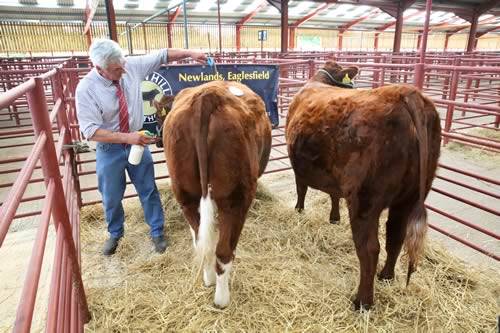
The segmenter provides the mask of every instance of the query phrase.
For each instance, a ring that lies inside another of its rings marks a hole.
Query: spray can
[[[133,165],[137,165],[140,164],[145,147],[142,145],[132,145],[130,151],[128,159],[128,162]],[[139,134],[152,137],[155,135],[154,134],[146,130],[141,130],[143,131],[138,131]]]

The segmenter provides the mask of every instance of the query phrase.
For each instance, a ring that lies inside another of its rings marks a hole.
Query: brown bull
[[[173,107],[168,115],[164,124],[163,143],[173,191],[192,230],[195,249],[202,258],[204,266],[204,282],[207,287],[216,284],[214,304],[222,309],[229,304],[230,298],[228,279],[238,240],[250,205],[255,196],[258,178],[263,172],[268,162],[271,146],[271,126],[262,99],[247,87],[239,83],[216,81],[193,88],[185,89],[176,96]],[[218,224],[215,220],[215,208],[217,209]]]
[[[432,102],[414,87],[406,85],[395,85],[362,91],[351,89],[349,82],[358,72],[357,67],[344,68],[329,60],[324,68],[319,70],[293,99],[287,118],[286,129],[288,152],[295,175],[298,197],[296,209],[300,211],[304,208],[304,200],[308,186],[328,193],[333,201],[330,222],[335,223],[340,220],[338,204],[339,198],[346,198],[353,238],[360,263],[360,282],[354,302],[356,308],[362,307],[369,308],[373,303],[373,288],[380,247],[378,237],[379,217],[384,208],[390,208],[386,228],[386,240],[387,262],[378,277],[382,279],[393,279],[396,262],[404,242],[409,259],[407,284],[423,250],[424,240],[427,228],[427,218],[424,202],[435,174],[440,149],[441,131],[439,116]]]

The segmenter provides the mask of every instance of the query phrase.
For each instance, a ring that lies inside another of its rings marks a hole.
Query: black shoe
[[[114,254],[116,251],[117,247],[119,243],[120,238],[116,238],[110,237],[105,243],[103,249],[103,253],[105,256],[109,256]]]
[[[152,241],[154,245],[156,253],[164,253],[167,247],[167,242],[164,237],[165,236],[159,236],[155,237],[152,237]]]

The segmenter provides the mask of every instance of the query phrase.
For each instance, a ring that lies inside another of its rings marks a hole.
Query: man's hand
[[[168,49],[168,62],[178,61],[189,57],[198,62],[205,64],[207,61],[207,57],[205,53],[201,51],[194,50],[180,49]]]
[[[126,139],[126,143],[133,145],[140,145],[144,146],[145,145],[154,143],[157,140],[153,137],[149,137],[149,136],[142,135],[136,132],[132,132],[134,133],[127,133]]]
[[[205,53],[201,51],[198,51],[192,50],[190,56],[192,59],[200,63],[206,64],[207,62],[207,57]]]
[[[106,130],[102,129],[98,129],[95,133],[89,140],[106,143],[119,143],[143,145],[151,144],[156,142],[156,138],[144,135],[137,132],[128,133],[118,132],[113,132]]]

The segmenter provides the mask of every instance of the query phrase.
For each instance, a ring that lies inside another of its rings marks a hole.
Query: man
[[[156,252],[163,253],[168,246],[163,233],[164,217],[159,195],[154,178],[154,167],[152,157],[147,145],[153,143],[155,139],[136,133],[143,127],[143,105],[141,89],[141,83],[146,76],[159,69],[162,64],[190,57],[199,62],[205,63],[207,58],[204,53],[197,51],[174,49],[164,49],[155,54],[124,58],[122,49],[116,42],[109,40],[95,40],[90,47],[90,59],[95,67],[80,81],[76,90],[76,101],[77,113],[81,131],[88,140],[96,141],[96,171],[98,178],[98,187],[101,194],[110,236],[103,247],[103,255],[114,255],[120,239],[124,236],[124,213],[122,202],[126,185],[125,169],[135,187],[144,211],[145,219],[150,227],[150,233]],[[141,145],[145,147],[140,165],[133,165],[128,162],[131,145]]]

